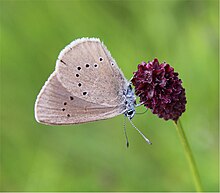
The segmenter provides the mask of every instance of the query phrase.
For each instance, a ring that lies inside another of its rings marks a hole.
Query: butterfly
[[[61,51],[56,62],[55,70],[48,79],[37,97],[35,104],[35,117],[38,122],[49,125],[63,125],[76,124],[94,121],[111,118],[121,114],[123,114],[127,117],[134,127],[138,130],[148,143],[151,143],[133,124],[130,120],[135,116],[136,98],[131,86],[131,84],[125,77],[115,61],[106,47],[98,38],[81,38],[72,42]]]

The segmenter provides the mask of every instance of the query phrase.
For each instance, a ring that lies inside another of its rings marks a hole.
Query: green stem
[[[184,148],[185,154],[187,158],[189,164],[193,177],[195,185],[196,190],[197,192],[201,192],[203,191],[202,188],[200,179],[199,175],[193,155],[188,142],[185,134],[181,123],[179,119],[177,122],[174,122],[175,125],[180,138],[182,144]]]

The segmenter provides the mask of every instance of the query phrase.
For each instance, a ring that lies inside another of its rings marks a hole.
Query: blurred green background
[[[218,99],[218,0],[176,1],[172,0],[150,1],[54,1],[24,1],[0,0],[1,28],[1,175],[1,191],[194,191],[194,185],[187,161],[177,133],[172,122],[159,119],[149,111],[143,115],[136,115],[133,121],[154,144],[149,146],[130,124],[126,124],[131,147],[126,148],[123,130],[123,116],[119,116],[112,119],[80,125],[64,126],[45,126],[36,122],[34,116],[34,105],[36,97],[44,83],[55,68],[55,62],[60,51],[73,40],[82,37],[98,37],[105,43],[125,75],[129,80],[137,67],[138,63],[158,58],[161,62],[166,61],[178,71],[186,89],[188,103],[186,112],[182,116],[182,122],[197,163],[203,186],[205,191],[218,191],[219,185],[218,166],[219,162],[218,139],[218,112],[219,108]],[[144,112],[144,106],[136,111]]]

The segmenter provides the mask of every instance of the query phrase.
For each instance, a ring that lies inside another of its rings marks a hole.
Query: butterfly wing
[[[71,93],[76,97],[92,103],[103,105],[107,107],[115,107],[124,104],[125,98],[124,93],[128,85],[127,81],[123,74],[120,70],[115,61],[111,56],[111,54],[100,40],[95,38],[84,38],[74,41],[65,48],[65,49],[61,51],[57,61],[56,66],[57,77],[62,85]]]
[[[98,120],[110,118],[115,116],[119,114],[124,110],[124,106],[108,107],[87,101],[81,98],[77,97],[68,91],[62,85],[58,80],[56,72],[53,72],[43,87],[37,98],[35,105],[35,117],[37,121],[45,124],[52,125],[61,125],[74,124],[93,121]]]

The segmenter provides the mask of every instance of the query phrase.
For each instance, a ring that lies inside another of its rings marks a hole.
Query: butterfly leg
[[[144,102],[142,102],[140,103],[135,105],[135,107],[138,107],[144,104]]]
[[[129,147],[129,143],[126,130],[126,115],[124,115],[124,132],[126,139],[126,143],[127,149]]]
[[[149,110],[147,109],[143,112],[136,112],[136,114],[141,115],[139,114],[144,114]]]

